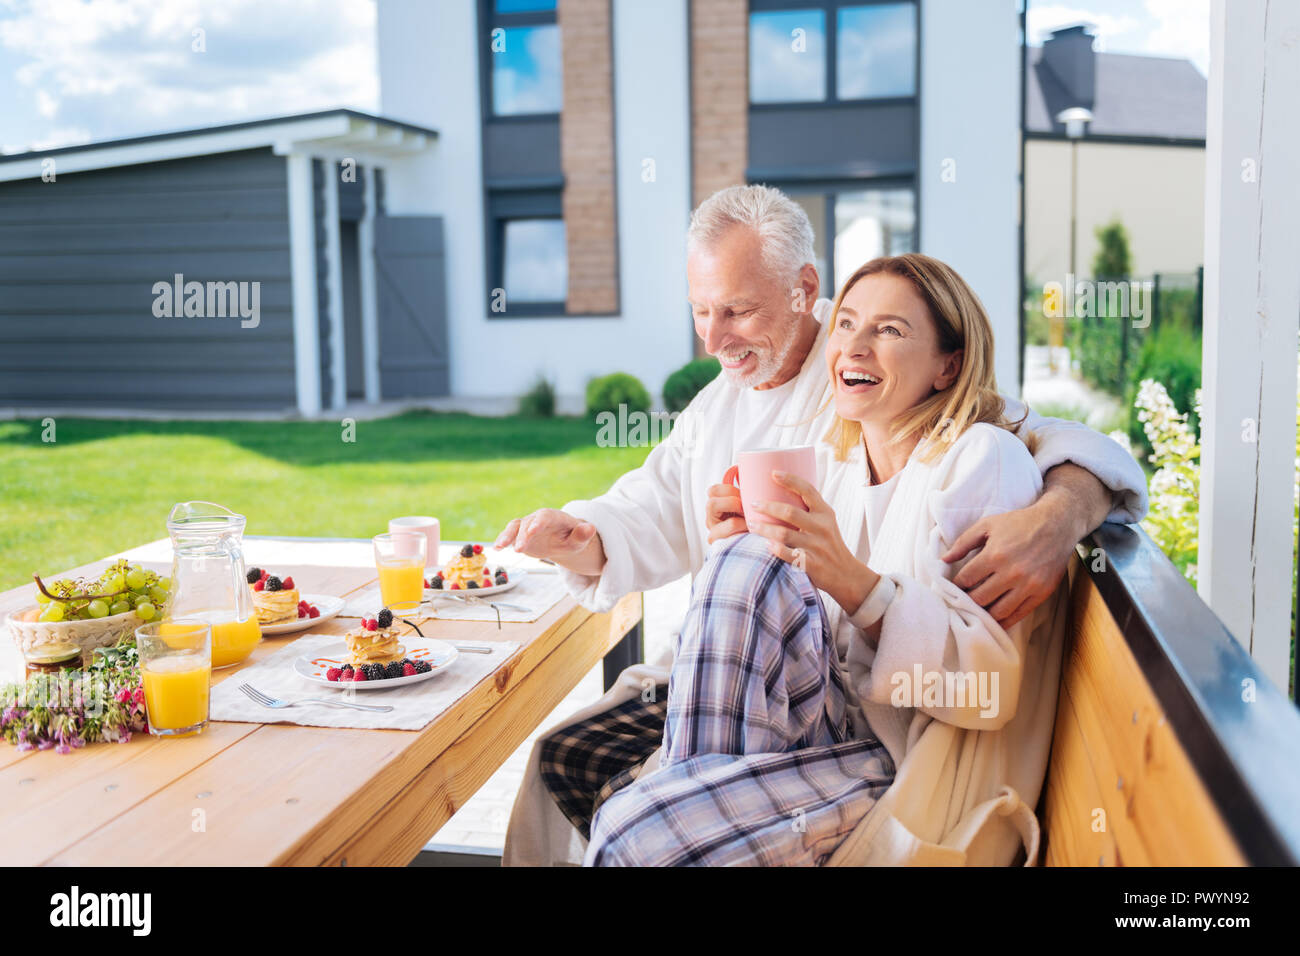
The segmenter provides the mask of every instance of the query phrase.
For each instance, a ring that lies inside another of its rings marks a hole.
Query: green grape
[[[170,577],[160,577],[156,585],[166,591],[170,591],[172,584]]]
[[[136,605],[135,611],[138,617],[143,620],[147,621],[151,619],[155,616],[156,610],[155,606],[146,601]]]
[[[119,599],[112,604],[109,610],[111,615],[125,614],[132,609],[131,604],[127,601]]]
[[[115,572],[106,576],[104,580],[105,589],[110,593],[120,591],[125,587],[125,577],[120,573]]]
[[[64,619],[64,606],[58,602],[50,602],[41,614],[39,620],[49,622],[56,622]]]
[[[46,604],[50,602],[51,598],[42,591],[38,589],[36,595],[37,602],[41,604]]]
[[[158,606],[162,606],[165,602],[168,596],[167,590],[156,585],[149,588],[148,593],[153,603]]]
[[[97,599],[90,602],[87,607],[86,611],[90,618],[102,618],[108,616],[109,612],[109,605],[103,600]]]
[[[133,590],[137,591],[144,587],[146,582],[144,572],[139,568],[132,568],[126,575],[125,579],[127,587]]]

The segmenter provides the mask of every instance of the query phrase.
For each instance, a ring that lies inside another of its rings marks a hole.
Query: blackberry
[[[435,589],[439,590],[443,589],[443,585],[444,583],[442,577],[438,576],[430,581],[431,589]]]
[[[431,665],[425,660],[417,660],[412,662],[413,665],[418,673],[426,673],[432,669]]]
[[[392,679],[403,677],[403,670],[402,663],[398,661],[394,661],[387,664],[385,668],[385,679]]]
[[[382,608],[377,616],[378,626],[382,629],[386,629],[392,626],[393,622],[393,614],[389,608]]]
[[[472,544],[465,544],[460,551],[460,555],[464,557],[471,557],[474,553]]]
[[[282,582],[279,577],[272,575],[266,579],[264,587],[265,590],[269,592],[277,592],[282,590]]]
[[[247,571],[246,577],[247,583],[254,584],[261,579],[261,569],[257,568],[252,568]]]
[[[385,679],[385,673],[383,664],[372,663],[364,666],[363,671],[365,672],[367,680],[381,680]]]
[[[502,585],[508,583],[508,578],[503,574],[496,576],[495,581],[496,585]]]
[[[466,589],[479,589],[479,582],[472,580],[466,584]]]

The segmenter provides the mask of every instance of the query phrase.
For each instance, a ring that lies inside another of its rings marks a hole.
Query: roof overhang
[[[352,110],[339,109],[330,111],[52,149],[0,156],[0,182],[42,177],[52,158],[56,175],[269,147],[278,155],[304,154],[325,159],[353,159],[361,163],[380,165],[427,148],[438,137],[436,131]]]

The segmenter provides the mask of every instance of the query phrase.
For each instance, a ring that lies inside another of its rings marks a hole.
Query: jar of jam
[[[82,665],[82,648],[74,643],[67,642],[37,645],[24,652],[25,666],[25,676],[29,678],[38,673],[56,674],[66,669],[79,669]]]

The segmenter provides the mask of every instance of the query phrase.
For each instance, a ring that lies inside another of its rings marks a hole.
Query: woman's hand
[[[765,523],[755,525],[750,530],[768,538],[772,554],[806,571],[815,586],[829,595],[849,614],[854,613],[866,599],[879,579],[879,575],[858,559],[845,545],[831,507],[811,484],[797,476],[782,472],[773,472],[774,482],[802,498],[807,510],[779,502],[759,502],[751,506],[753,510],[791,526]]]
[[[726,483],[709,486],[706,507],[706,522],[709,543],[738,534],[748,532],[748,528],[745,520],[739,490],[733,485]]]

